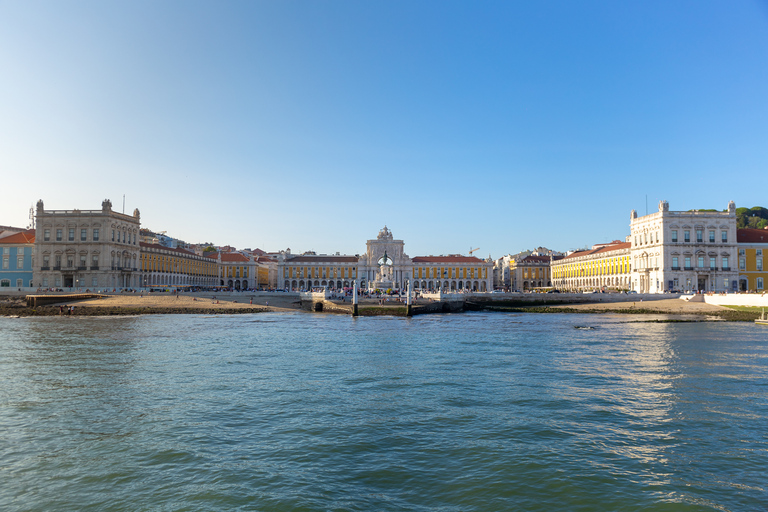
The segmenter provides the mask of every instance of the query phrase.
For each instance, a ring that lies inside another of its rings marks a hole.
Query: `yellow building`
[[[764,255],[768,250],[768,230],[762,229],[737,229],[737,239],[739,274],[739,291],[748,291],[761,292],[765,291],[765,284],[768,279],[768,272],[765,271],[764,262]]]
[[[512,290],[524,291],[542,288],[552,287],[550,266],[552,258],[549,256],[529,255],[525,257],[517,259],[511,259],[509,265]]]
[[[184,249],[167,247],[161,245],[140,242],[141,278],[143,287],[164,286],[174,287],[189,286],[209,287],[217,285],[218,269],[217,262]]]
[[[589,291],[626,290],[631,289],[631,264],[630,255],[631,243],[615,241],[610,243],[597,245],[588,250],[574,252],[561,259],[552,261],[551,265],[552,273],[552,286],[560,290],[574,292]]]

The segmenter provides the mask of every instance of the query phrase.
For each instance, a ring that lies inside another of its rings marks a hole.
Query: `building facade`
[[[511,290],[526,291],[543,288],[552,287],[550,264],[553,258],[549,256],[529,255],[522,258],[510,260],[510,268]]]
[[[739,276],[739,290],[763,293],[766,289],[765,287],[768,282],[768,273],[765,268],[764,263],[764,257],[768,252],[768,229],[746,229],[737,229],[738,256]]]
[[[560,259],[554,259],[551,263],[552,283],[554,288],[563,291],[573,292],[596,291],[623,291],[631,289],[632,264],[631,259],[631,243],[618,241],[605,244],[598,244],[587,250],[573,252]]]
[[[661,293],[667,291],[690,292],[719,292],[734,291],[738,290],[736,208],[733,201],[729,202],[727,210],[723,212],[711,211],[670,211],[668,202],[660,201],[658,212],[640,217],[632,209],[630,223],[630,232],[632,271],[632,289],[640,293]]]
[[[404,251],[404,241],[395,239],[386,226],[379,233],[377,237],[366,242],[366,252],[362,255],[317,255],[313,254],[291,255],[289,250],[278,255],[278,280],[281,287],[287,290],[302,290],[311,287],[326,287],[330,289],[343,289],[352,287],[356,283],[361,289],[376,290],[405,290],[409,283],[414,290],[473,291],[491,291],[493,282],[493,263],[475,257],[458,255],[409,257]]]
[[[42,199],[37,203],[36,220],[34,285],[38,287],[87,288],[121,289],[126,288],[136,288],[141,285],[140,268],[140,249],[139,244],[140,214],[137,208],[131,216],[113,211],[111,201],[103,201],[101,210],[45,210]]]
[[[170,247],[157,244],[140,242],[141,268],[141,286],[146,288],[159,287],[212,287],[218,285],[219,269],[216,261],[183,249]]]
[[[33,288],[33,276],[35,229],[10,234],[0,239],[0,290],[8,288]]]

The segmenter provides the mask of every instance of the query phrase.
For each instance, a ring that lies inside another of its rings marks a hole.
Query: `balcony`
[[[671,270],[675,271],[679,271],[680,269],[680,267],[678,266],[675,266],[671,267]]]
[[[90,270],[99,270],[100,267],[98,266],[92,266],[91,265]]]
[[[61,270],[61,266],[54,266],[53,269],[55,271],[59,271]]]
[[[83,271],[87,270],[87,266],[78,266],[77,269],[79,271]]]
[[[730,271],[731,269],[728,265],[728,267],[725,266],[721,268],[723,269],[721,270],[726,271]]]
[[[39,269],[42,271],[46,271],[50,270],[50,266],[43,266]]]
[[[687,266],[683,268],[685,269],[683,270],[689,271],[693,270],[693,267]]]

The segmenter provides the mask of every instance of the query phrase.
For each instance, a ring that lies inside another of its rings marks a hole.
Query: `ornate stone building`
[[[332,289],[351,288],[356,281],[360,289],[405,289],[410,282],[414,290],[429,290],[458,291],[462,290],[487,291],[492,290],[493,272],[493,262],[461,255],[410,257],[405,253],[403,240],[396,240],[385,225],[376,238],[367,241],[365,255],[324,255],[306,254],[294,256],[288,251],[280,254],[278,258],[278,280],[281,287],[289,290],[306,289],[310,287],[326,287]]]
[[[37,202],[36,220],[34,285],[38,287],[87,288],[135,288],[141,286],[140,271],[140,251],[138,239],[140,224],[140,214],[137,208],[131,216],[113,211],[111,201],[103,201],[101,210],[45,210],[43,200]]]
[[[658,212],[640,217],[632,209],[630,226],[631,230],[632,289],[640,293],[661,293],[665,291],[689,292],[694,291],[712,292],[733,291],[738,290],[737,251],[737,224],[735,203],[731,200],[726,211],[670,211],[668,202],[660,201]]]

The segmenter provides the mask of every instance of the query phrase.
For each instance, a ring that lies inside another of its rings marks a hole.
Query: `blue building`
[[[35,230],[33,229],[0,238],[0,291],[6,289],[33,288],[33,269]]]

